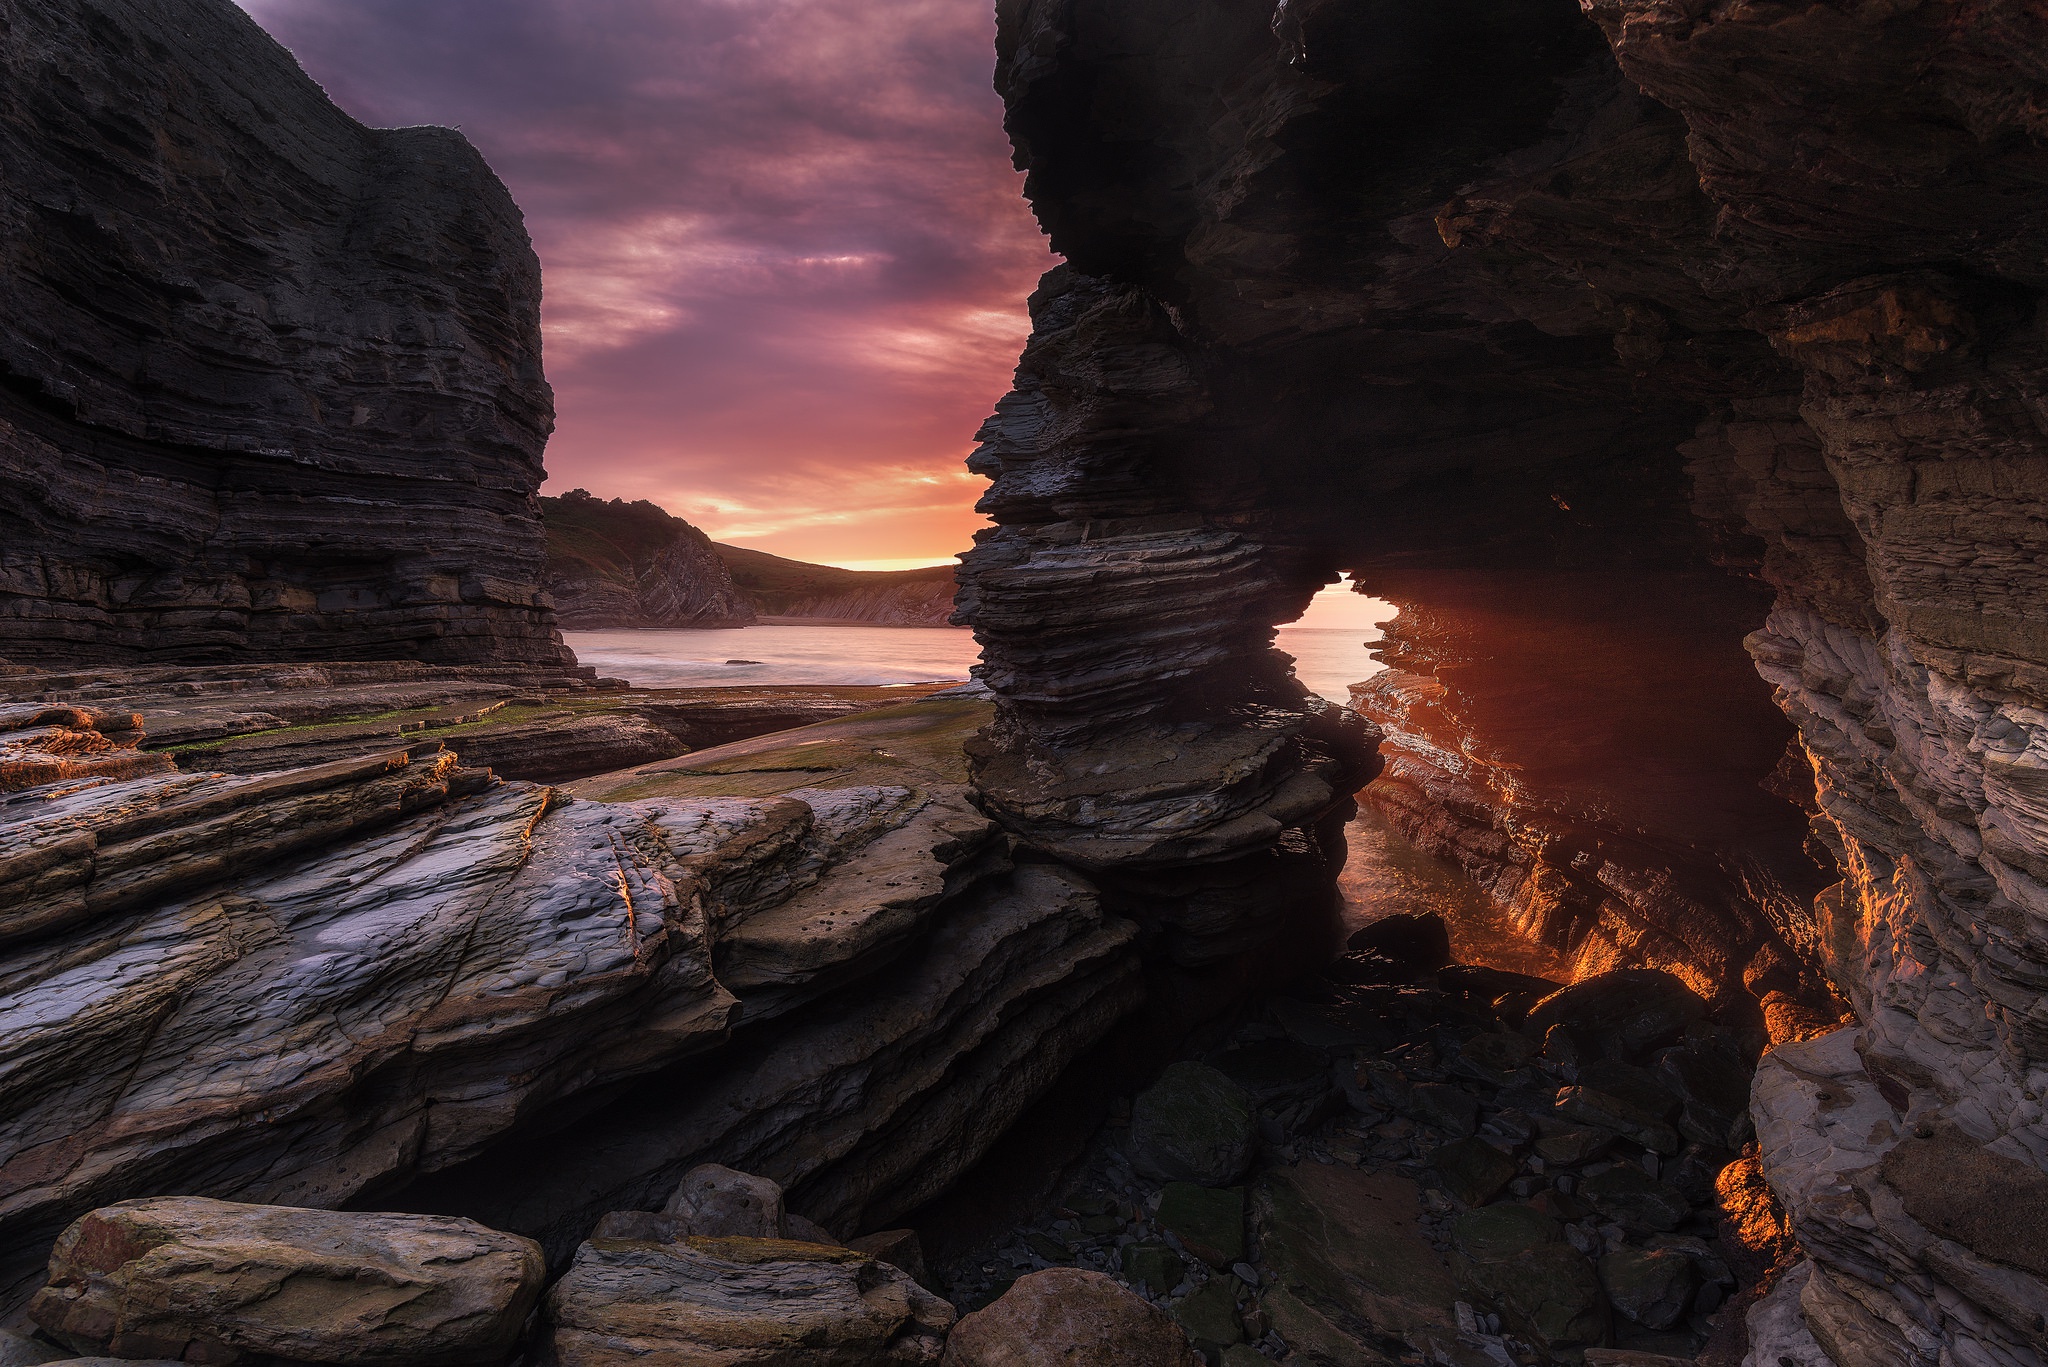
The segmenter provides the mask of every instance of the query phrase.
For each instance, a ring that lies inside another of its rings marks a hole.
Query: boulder
[[[1580,1086],[1561,1089],[1555,1101],[1555,1115],[1563,1120],[1605,1129],[1661,1154],[1674,1155],[1680,1151],[1680,1138],[1676,1129],[1629,1101],[1591,1087]]]
[[[1564,1236],[1560,1222],[1526,1204],[1506,1203],[1461,1213],[1453,1222],[1452,1235],[1458,1248],[1474,1259],[1499,1260],[1546,1244],[1562,1242]]]
[[[905,1228],[881,1231],[858,1237],[847,1246],[897,1268],[928,1289],[936,1289],[924,1258],[920,1239],[914,1230]],[[792,1216],[789,1223],[796,1225],[803,1218]],[[822,1242],[811,1238],[810,1242]]]
[[[715,1164],[702,1164],[687,1172],[661,1212],[678,1219],[685,1235],[777,1239],[787,1237],[782,1188],[774,1181]]]
[[[1694,1143],[1729,1150],[1739,1150],[1753,1132],[1748,1106],[1754,1068],[1731,1037],[1717,1033],[1695,1035],[1659,1056],[1658,1067],[1666,1082],[1682,1095],[1683,1108],[1677,1124],[1681,1134]]]
[[[612,1367],[661,1362],[719,1367],[851,1367],[870,1364],[928,1364],[936,1362],[956,1315],[951,1306],[896,1268],[855,1250],[777,1239],[690,1236],[678,1244],[594,1238],[580,1247],[571,1268],[546,1296],[547,1354],[558,1367]]]
[[[1487,1031],[1473,1036],[1460,1045],[1458,1059],[1461,1069],[1486,1081],[1498,1083],[1505,1076],[1533,1061],[1539,1051],[1538,1045],[1523,1036],[1502,1031]]]
[[[1548,1243],[1525,1249],[1502,1259],[1469,1259],[1465,1273],[1480,1293],[1495,1304],[1510,1327],[1555,1351],[1598,1345],[1606,1339],[1609,1323],[1608,1309],[1593,1264],[1566,1244]]]
[[[1414,1183],[1391,1173],[1372,1173],[1341,1165],[1308,1163],[1260,1174],[1252,1203],[1262,1260],[1273,1276],[1262,1295],[1262,1307],[1285,1342],[1309,1363],[1385,1363],[1385,1338],[1398,1335],[1413,1345],[1455,1336],[1453,1308],[1459,1294],[1451,1273],[1421,1227],[1422,1195]]]
[[[1451,1194],[1468,1206],[1482,1206],[1499,1194],[1520,1170],[1516,1161],[1482,1139],[1468,1138],[1441,1146],[1431,1155],[1430,1162]]]
[[[1570,1124],[1550,1116],[1537,1116],[1538,1134],[1534,1141],[1535,1152],[1547,1163],[1556,1166],[1573,1166],[1593,1160],[1612,1146],[1615,1136],[1613,1131],[1603,1128]]]
[[[1622,1100],[1636,1110],[1660,1122],[1670,1122],[1678,1118],[1682,1099],[1677,1091],[1655,1072],[1615,1059],[1603,1059],[1587,1063],[1580,1068],[1576,1080],[1577,1085]]]
[[[1184,1297],[1172,1307],[1171,1316],[1206,1359],[1220,1354],[1225,1347],[1244,1341],[1245,1335],[1238,1313],[1237,1282],[1236,1277],[1217,1277],[1211,1279]]]
[[[1245,1201],[1243,1188],[1208,1188],[1189,1183],[1170,1183],[1163,1189],[1156,1215],[1157,1223],[1180,1240],[1190,1254],[1220,1270],[1245,1257]]]
[[[836,1247],[849,1246],[835,1236],[823,1226],[801,1215],[785,1211],[784,1222],[785,1237],[796,1241],[813,1243]],[[907,1231],[890,1231],[890,1233],[907,1234],[912,1232]],[[894,1261],[887,1257],[882,1261]]]
[[[1669,1329],[1683,1320],[1699,1282],[1693,1260],[1676,1249],[1624,1249],[1602,1256],[1599,1265],[1600,1280],[1617,1314],[1653,1330]]]
[[[1273,1106],[1311,1099],[1327,1091],[1329,1067],[1325,1054],[1289,1039],[1281,1038],[1249,1042],[1211,1056],[1209,1063],[1231,1080],[1245,1089],[1258,1105]]]
[[[1169,1067],[1157,1083],[1136,1098],[1128,1139],[1133,1167],[1155,1180],[1194,1182],[1218,1187],[1238,1179],[1249,1164],[1258,1139],[1256,1108],[1250,1093],[1216,1069],[1200,1063],[1180,1062]]]
[[[170,1197],[123,1202],[91,1212],[66,1229],[51,1254],[49,1283],[30,1303],[29,1314],[48,1334],[80,1353],[133,1357],[187,1357],[224,1364],[246,1357],[337,1364],[492,1364],[509,1354],[542,1287],[545,1263],[536,1243],[462,1219],[435,1215],[345,1213]]]
[[[1405,1113],[1415,1120],[1439,1130],[1453,1138],[1466,1138],[1476,1133],[1479,1117],[1479,1104],[1471,1094],[1458,1087],[1439,1083],[1420,1083],[1408,1091]]]
[[[1623,1163],[1582,1179],[1575,1193],[1606,1217],[1621,1224],[1632,1233],[1667,1232],[1675,1230],[1691,1215],[1691,1206],[1679,1191],[1647,1174],[1634,1164]]]
[[[1382,917],[1353,933],[1347,941],[1346,948],[1353,953],[1377,954],[1405,967],[1424,972],[1436,971],[1452,962],[1452,951],[1447,925],[1441,915],[1426,913],[1397,913]]]
[[[1536,1002],[1522,1023],[1522,1030],[1533,1039],[1545,1039],[1551,1027],[1563,1027],[1572,1037],[1595,1042],[1602,1057],[1631,1062],[1677,1039],[1689,1024],[1705,1019],[1708,1005],[1676,976],[1654,969],[1624,969],[1598,974],[1571,984]]]
[[[1103,1274],[1057,1267],[1022,1277],[992,1304],[961,1319],[944,1348],[943,1367],[1176,1367],[1201,1367],[1203,1360],[1182,1330],[1169,1316]]]
[[[1186,1277],[1186,1265],[1178,1253],[1167,1243],[1147,1240],[1126,1245],[1119,1254],[1120,1266],[1126,1280],[1162,1297],[1170,1293]]]

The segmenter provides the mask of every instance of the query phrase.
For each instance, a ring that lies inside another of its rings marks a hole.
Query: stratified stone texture
[[[600,500],[580,488],[540,500],[548,537],[547,585],[564,628],[583,630],[610,628],[738,628],[752,625],[758,620],[752,604],[740,593],[716,549],[702,531],[647,501]]]
[[[553,404],[541,370],[538,266],[512,199],[461,134],[447,128],[366,129],[335,107],[283,49],[228,0],[6,0],[0,9],[0,411],[0,657],[21,661],[409,658],[436,661],[566,661],[541,584],[542,532],[534,501]]]
[[[224,1364],[242,1360],[336,1364],[493,1364],[509,1355],[541,1293],[545,1266],[536,1243],[464,1220],[438,1216],[330,1212],[182,1197],[129,1201],[93,1211],[64,1231],[50,1257],[50,1283],[32,1300],[28,1313],[44,1331],[83,1354],[136,1358],[177,1357]]]
[[[952,1306],[891,1265],[851,1249],[771,1238],[729,1237],[656,1242],[595,1238],[581,1246],[569,1271],[547,1294],[545,1359],[557,1367],[623,1367],[638,1363],[700,1364],[704,1367],[927,1367],[937,1363],[956,1314]]]
[[[131,678],[118,746],[77,711],[4,739],[17,761],[0,807],[0,1315],[20,1306],[60,1232],[87,1210],[136,1197],[193,1195],[309,1207],[443,1208],[539,1239],[563,1262],[607,1211],[653,1212],[700,1163],[727,1162],[790,1190],[786,1230],[874,1230],[928,1200],[980,1157],[1023,1108],[1141,998],[1136,935],[1078,875],[1043,865],[1011,869],[1008,842],[964,799],[959,744],[989,709],[962,699],[900,704],[855,746],[848,718],[779,740],[800,756],[855,753],[886,769],[851,775],[708,749],[686,797],[630,773],[615,780],[658,790],[629,801],[589,801],[464,765],[454,750],[396,751],[256,775],[64,767],[79,757],[135,755],[136,718],[159,710]],[[944,734],[941,767],[920,769],[886,754],[916,755],[906,725]]]
[[[994,1303],[962,1319],[945,1346],[944,1367],[1067,1367],[1087,1363],[1117,1363],[1132,1367],[1192,1367],[1203,1360],[1185,1334],[1165,1313],[1101,1273],[1057,1267],[1026,1275]]]
[[[1960,1240],[1892,1217],[1882,1191],[1822,1181],[1831,1145],[1874,1173],[1920,1127],[2037,1175],[2048,1169],[2048,824],[2039,777],[2048,740],[2048,445],[2035,409],[2048,380],[2042,333],[2047,30],[2019,3],[1701,7],[1636,0],[1458,0],[1421,11],[1378,4],[1013,0],[1000,6],[998,85],[1033,207],[1066,261],[1033,296],[1034,336],[975,458],[997,526],[967,560],[962,609],[983,637],[999,711],[976,762],[990,810],[1025,842],[1103,870],[1243,859],[1232,835],[1303,763],[1288,750],[1304,716],[1259,632],[1338,570],[1402,608],[1360,707],[1385,734],[1386,780],[1364,792],[1406,835],[1469,870],[1520,923],[1588,971],[1641,964],[1681,976],[1726,1020],[1789,1042],[1824,1032],[1853,1006],[1855,1067],[1880,1108],[1853,1126],[1828,1121],[1851,1059],[1774,1073],[1771,1113],[1814,1120],[1757,1122],[1765,1164],[1814,1257],[1801,1299],[1816,1338],[1849,1361],[2039,1363],[2041,1288],[2019,1253],[1952,1255]]]

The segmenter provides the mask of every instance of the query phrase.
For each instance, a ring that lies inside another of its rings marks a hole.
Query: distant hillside
[[[886,625],[946,625],[952,611],[956,566],[952,564],[898,571],[857,571],[796,561],[755,550],[712,542],[734,580],[761,616],[852,621]]]
[[[699,529],[648,501],[603,500],[580,489],[540,500],[548,541],[547,584],[564,628],[746,626],[762,619],[923,626],[946,625],[952,609],[955,565],[886,572],[855,571],[797,561],[754,550],[710,542]]]
[[[701,531],[648,501],[601,500],[576,488],[559,497],[540,498],[547,539],[546,583],[562,626],[573,630],[630,627],[740,627],[754,624],[758,617],[750,601],[738,590],[717,551]]]

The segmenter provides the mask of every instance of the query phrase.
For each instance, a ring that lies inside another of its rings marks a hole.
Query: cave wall
[[[1757,1094],[1765,1166],[1817,1268],[1803,1299],[1817,1336],[1842,1361],[2041,1362],[2048,1263],[1995,1212],[2043,1190],[2048,848],[2040,783],[2044,745],[2042,288],[2045,35],[2038,14],[2015,4],[1747,6],[1471,0],[1421,8],[1361,0],[1013,0],[1000,6],[998,86],[1033,208],[1066,261],[1033,296],[1034,336],[975,457],[995,522],[964,567],[962,609],[982,638],[999,713],[974,759],[989,808],[1029,845],[1187,885],[1307,834],[1341,804],[1339,776],[1386,770],[1363,794],[1588,969],[1641,961],[1674,968],[1784,1043]],[[1360,707],[1386,736],[1365,760],[1286,676],[1267,630],[1340,569],[1403,608]],[[1947,1193],[1941,1219],[1910,1197],[1938,1145],[1993,1176]],[[1831,1114],[1858,1087],[1873,1098],[1850,1137]]]
[[[0,547],[0,658],[74,663],[298,658],[556,662],[567,659],[541,588],[542,532],[534,499],[553,405],[541,368],[539,268],[515,204],[472,146],[450,128],[366,129],[336,108],[290,56],[228,0],[0,0]]]

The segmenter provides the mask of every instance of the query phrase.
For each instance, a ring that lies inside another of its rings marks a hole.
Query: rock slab
[[[545,1314],[550,1326],[543,1356],[557,1367],[623,1367],[627,1364],[661,1364],[665,1367],[861,1367],[871,1364],[936,1364],[955,1315],[951,1306],[893,1266],[853,1250],[778,1239],[691,1237],[677,1244],[595,1238],[581,1246],[568,1273],[548,1292]]]
[[[82,1354],[231,1363],[246,1357],[312,1363],[443,1365],[494,1363],[510,1352],[540,1294],[545,1267],[538,1244],[466,1220],[440,1216],[324,1212],[187,1197],[128,1201],[92,1212],[70,1225],[52,1251],[49,1284],[32,1299],[28,1313],[47,1333]]]
[[[962,1319],[947,1344],[942,1367],[1087,1367],[1114,1363],[1121,1367],[1197,1367],[1203,1360],[1180,1328],[1168,1315],[1102,1274],[1067,1268],[1052,1268],[1025,1276],[994,1303]]]

